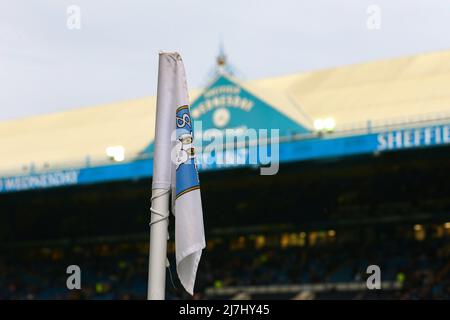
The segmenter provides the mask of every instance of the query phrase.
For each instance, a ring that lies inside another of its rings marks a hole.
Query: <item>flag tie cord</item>
[[[155,209],[151,205],[150,212],[157,215],[161,218],[159,218],[150,222],[149,224],[150,228],[152,225],[162,221],[169,218],[169,210],[165,212],[160,211]],[[167,257],[166,259],[166,266],[169,271],[170,280],[173,287],[174,288],[176,289],[176,286],[173,280],[172,273],[170,267],[170,263]],[[170,192],[170,188],[157,194],[152,194],[151,201],[153,205],[153,200],[158,198]],[[169,236],[168,234],[168,239],[166,240],[169,240]]]
[[[159,216],[160,218],[150,222],[149,225],[150,227],[154,224],[158,223],[164,220],[169,218],[169,210],[164,212],[157,210],[153,208],[153,200],[158,198],[170,192],[170,189],[163,190],[163,191],[156,194],[152,194],[151,200],[152,204],[151,208],[150,209],[151,213],[152,213]]]

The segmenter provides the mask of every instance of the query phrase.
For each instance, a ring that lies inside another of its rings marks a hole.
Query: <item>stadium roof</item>
[[[374,123],[396,121],[401,122],[450,116],[450,51],[444,51],[341,67],[306,73],[301,73],[278,77],[241,82],[229,77],[225,77],[247,91],[290,120],[307,130],[313,130],[313,121],[318,118],[332,117],[336,122],[336,131],[367,125],[368,120]],[[109,146],[120,145],[125,147],[127,158],[135,157],[153,141],[156,97],[149,97],[133,100],[120,102],[0,123],[0,173],[14,174],[29,170],[30,162],[39,168],[60,169],[81,162],[85,162],[87,157],[92,164],[106,162],[105,149]],[[202,95],[203,90],[191,90],[190,95],[193,102]]]

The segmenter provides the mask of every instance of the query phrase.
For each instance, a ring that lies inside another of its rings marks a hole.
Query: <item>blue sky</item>
[[[160,50],[180,51],[186,64],[189,87],[194,88],[205,86],[222,38],[230,61],[244,80],[287,74],[411,54],[450,49],[450,5],[448,0],[390,0],[376,1],[354,0],[318,0],[312,1],[278,0],[224,0],[220,1],[180,0],[173,1],[161,0],[71,0],[0,0],[0,121],[154,95],[156,90],[157,54]],[[81,30],[67,29],[67,7],[76,4],[81,10]],[[381,30],[369,30],[365,24],[368,18],[367,7],[377,5],[381,10]]]

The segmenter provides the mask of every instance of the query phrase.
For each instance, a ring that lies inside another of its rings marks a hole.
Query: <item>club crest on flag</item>
[[[177,198],[186,193],[199,188],[198,170],[195,161],[195,156],[191,118],[188,105],[180,106],[176,111],[176,135],[175,154],[176,176],[176,198]]]

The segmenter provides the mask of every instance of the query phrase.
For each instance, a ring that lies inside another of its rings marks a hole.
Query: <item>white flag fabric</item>
[[[180,280],[186,291],[192,295],[198,266],[205,243],[202,208],[197,166],[195,160],[192,125],[189,109],[189,98],[183,61],[178,53],[159,53],[159,67],[157,101],[156,129],[154,147],[154,164],[152,189],[163,189],[172,191],[172,206],[175,217],[175,239],[177,272]]]

